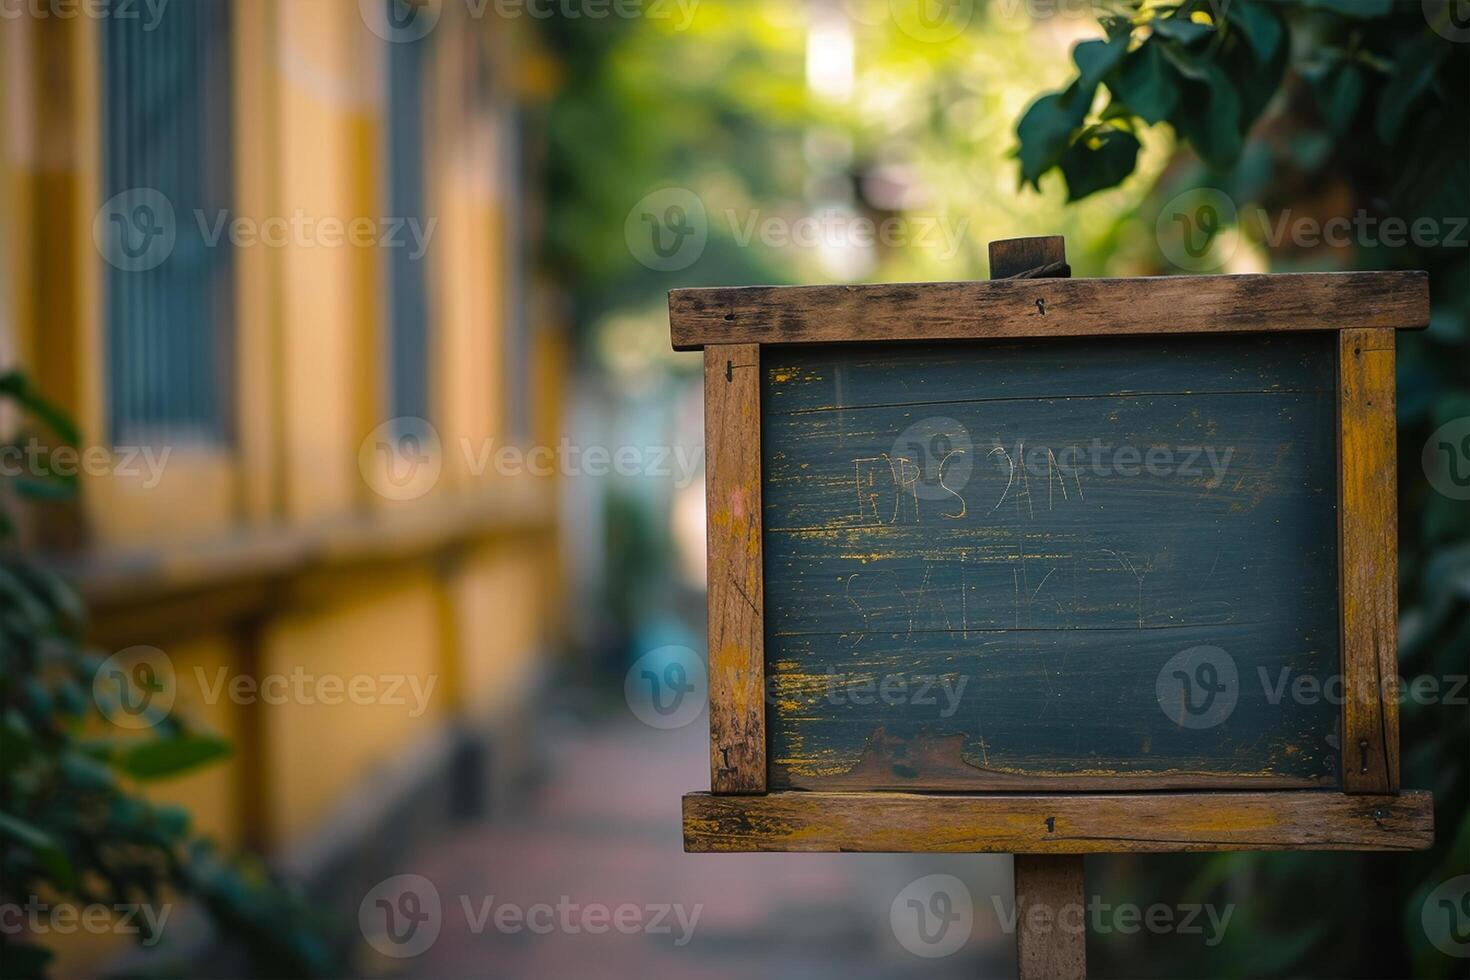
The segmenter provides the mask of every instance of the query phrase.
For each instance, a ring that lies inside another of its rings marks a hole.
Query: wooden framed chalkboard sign
[[[1059,237],[993,243],[990,282],[684,289],[669,294],[673,347],[704,350],[712,791],[683,799],[687,851],[930,851],[1065,855],[1118,851],[1418,849],[1433,839],[1430,794],[1400,789],[1397,715],[1394,331],[1428,324],[1428,277],[1419,272],[1071,279]],[[1080,892],[1080,859],[1017,858],[1018,883]],[[1081,950],[1028,950],[1021,936],[1023,974],[1081,975]]]

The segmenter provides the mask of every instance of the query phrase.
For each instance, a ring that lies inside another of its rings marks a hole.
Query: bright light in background
[[[807,197],[812,206],[807,220],[819,220],[836,234],[823,233],[816,243],[816,261],[825,276],[842,281],[854,281],[870,274],[875,264],[870,245],[858,243],[840,229],[850,229],[858,215],[851,202],[851,192],[847,173],[852,147],[848,134],[819,129],[808,132],[805,146],[807,161],[811,169],[807,179]],[[816,0],[811,4],[806,56],[807,86],[817,99],[835,103],[848,103],[855,90],[855,40],[852,23],[846,13],[834,4]],[[834,194],[831,188],[842,188]]]
[[[685,585],[693,589],[702,589],[706,586],[707,558],[705,481],[702,475],[695,482],[677,491],[673,503],[672,527],[677,550],[679,575]]]
[[[851,24],[843,13],[823,3],[815,3],[811,10],[811,22],[808,30],[806,59],[808,88],[818,97],[834,102],[846,102],[853,92],[855,79],[855,42]]]

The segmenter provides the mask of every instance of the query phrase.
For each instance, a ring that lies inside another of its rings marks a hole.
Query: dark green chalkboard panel
[[[762,451],[768,723],[771,787],[935,789],[1337,785],[1338,705],[1310,687],[1338,675],[1334,350],[1328,337],[1240,337],[973,344],[770,347],[763,354]]]

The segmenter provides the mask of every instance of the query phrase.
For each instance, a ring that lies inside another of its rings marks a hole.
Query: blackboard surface
[[[1336,361],[1333,337],[1306,334],[966,343],[784,346],[767,348],[762,359],[761,430],[767,718],[772,789],[1108,789],[1338,785],[1338,675]]]

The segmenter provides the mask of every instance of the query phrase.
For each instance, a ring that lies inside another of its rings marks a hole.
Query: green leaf
[[[1040,176],[1055,166],[1072,141],[1073,134],[1085,121],[1099,83],[1120,61],[1126,53],[1129,40],[1128,33],[1120,33],[1107,41],[1093,40],[1078,43],[1073,50],[1073,58],[1079,70],[1079,76],[1062,92],[1049,94],[1038,99],[1030,106],[1017,127],[1023,184],[1029,183],[1036,187]]]
[[[1285,33],[1285,25],[1276,10],[1254,0],[1236,0],[1227,7],[1226,19],[1238,27],[1260,63],[1268,63],[1273,59]]]
[[[1211,168],[1220,172],[1228,171],[1238,161],[1243,145],[1241,126],[1241,106],[1238,93],[1220,68],[1213,64],[1206,64],[1205,81],[1186,85],[1184,100],[1170,118],[1171,123],[1189,142]]]
[[[1275,55],[1263,63],[1259,62],[1247,52],[1244,45],[1225,55],[1223,67],[1228,77],[1232,79],[1241,98],[1242,110],[1241,122],[1243,132],[1248,131],[1281,88],[1285,75],[1290,53],[1288,44],[1278,45]]]
[[[1099,127],[1096,131],[1086,134],[1075,142],[1061,159],[1060,165],[1068,186],[1069,203],[1118,184],[1133,172],[1140,147],[1138,140],[1130,133],[1109,127]]]
[[[1363,95],[1365,84],[1362,72],[1352,63],[1344,60],[1339,62],[1314,80],[1312,86],[1324,119],[1333,131],[1340,134],[1345,131],[1355,114]]]
[[[40,980],[47,975],[47,964],[53,959],[55,954],[45,947],[28,943],[18,943],[7,940],[4,946],[4,959],[5,975],[20,980]]]
[[[1129,17],[1118,15],[1104,15],[1099,18],[1100,23],[1103,27],[1107,36],[1111,39],[1120,36],[1128,37],[1132,30],[1132,23]]]
[[[14,613],[21,617],[27,629],[37,634],[48,633],[53,620],[50,611],[32,589],[29,582],[19,569],[0,563],[0,598],[8,603]]]
[[[76,477],[72,475],[63,475],[49,472],[40,476],[19,476],[13,478],[13,484],[18,495],[27,499],[47,501],[65,501],[73,499],[76,495],[78,484]]]
[[[1361,19],[1371,19],[1385,17],[1391,13],[1393,0],[1303,0],[1303,6],[1326,10],[1343,16]]]
[[[1415,104],[1429,87],[1448,48],[1436,38],[1433,42],[1425,38],[1406,49],[1395,61],[1396,68],[1392,77],[1382,91],[1377,107],[1376,122],[1378,136],[1385,145],[1391,145]]]
[[[56,435],[68,444],[76,444],[81,441],[79,432],[65,412],[39,396],[31,387],[26,378],[17,371],[0,375],[0,396],[9,397],[24,409],[46,425]]]
[[[1186,45],[1190,45],[1214,33],[1215,29],[1213,25],[1195,22],[1180,16],[1155,19],[1149,25],[1156,35],[1174,40]]]
[[[227,757],[231,754],[230,744],[226,739],[212,735],[191,734],[169,739],[155,739],[126,747],[114,759],[114,764],[130,777],[140,780],[151,780],[171,778]]]
[[[1079,77],[1076,82],[1078,97],[1084,99],[1083,113],[1090,105],[1097,85],[1123,58],[1127,52],[1129,37],[1125,34],[1121,34],[1107,41],[1091,40],[1078,43],[1073,50],[1073,59],[1079,70]]]
[[[35,739],[30,725],[22,714],[13,707],[5,710],[3,718],[0,718],[0,758],[4,758],[9,769],[16,769],[27,761],[35,747]]]
[[[1120,68],[1109,78],[1108,85],[1113,94],[1137,116],[1152,125],[1166,120],[1177,105],[1183,81],[1162,53],[1158,45],[1146,43],[1124,59]]]
[[[60,770],[66,784],[72,788],[85,792],[99,792],[113,789],[115,784],[112,775],[101,763],[79,751],[67,751],[62,756],[60,762]]]
[[[1198,81],[1204,81],[1208,79],[1212,63],[1206,58],[1178,44],[1167,41],[1157,40],[1149,43],[1152,47],[1157,45],[1157,49],[1179,73],[1186,78]]]
[[[1036,186],[1041,175],[1052,168],[1066,150],[1073,132],[1079,124],[1074,112],[1069,108],[1065,93],[1053,93],[1042,97],[1032,104],[1018,124],[1017,132],[1020,142],[1019,154],[1022,182]]]
[[[69,892],[75,885],[75,876],[70,859],[64,850],[54,838],[43,830],[15,816],[0,812],[0,834],[34,851],[37,861],[60,890]]]
[[[187,835],[191,824],[191,818],[187,810],[182,807],[174,805],[159,805],[154,810],[154,820],[160,831],[170,838],[181,839]]]

